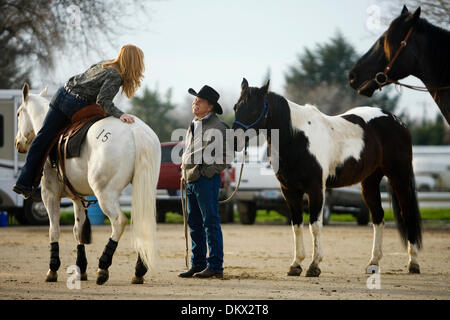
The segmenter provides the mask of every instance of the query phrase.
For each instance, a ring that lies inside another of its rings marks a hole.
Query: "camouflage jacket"
[[[102,68],[102,64],[106,61],[102,61],[91,66],[88,70],[81,74],[71,77],[66,84],[72,92],[90,103],[97,103],[105,110],[107,114],[119,118],[124,113],[114,105],[113,100],[124,81],[118,71],[113,68]]]

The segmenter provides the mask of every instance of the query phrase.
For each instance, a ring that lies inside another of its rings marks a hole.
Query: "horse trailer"
[[[42,202],[32,202],[31,199],[24,200],[23,196],[12,191],[13,186],[24,163],[26,155],[18,153],[14,146],[14,142],[17,131],[17,111],[20,106],[22,99],[22,90],[0,90],[0,211],[7,211],[9,215],[14,215],[21,224],[30,224],[37,225],[48,224],[48,219],[47,212]],[[73,205],[69,199],[63,199],[61,206]],[[32,93],[40,93],[33,90]]]

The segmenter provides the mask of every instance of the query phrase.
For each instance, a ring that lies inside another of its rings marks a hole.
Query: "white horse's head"
[[[25,83],[22,89],[22,103],[17,111],[18,126],[17,133],[15,140],[15,146],[19,153],[23,153],[27,152],[36,134],[42,125],[45,116],[48,109],[48,102],[45,98],[47,91],[47,87],[45,87],[39,95],[33,94],[30,93],[29,85]]]

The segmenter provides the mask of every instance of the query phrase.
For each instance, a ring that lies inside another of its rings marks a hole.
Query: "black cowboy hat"
[[[207,85],[204,85],[200,90],[198,93],[193,89],[189,87],[188,93],[189,93],[195,96],[206,100],[214,106],[213,109],[217,114],[221,114],[224,112],[223,111],[219,103],[217,102],[220,96],[218,92],[216,91],[211,87]]]

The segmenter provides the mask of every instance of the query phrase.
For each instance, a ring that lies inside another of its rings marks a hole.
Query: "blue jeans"
[[[61,111],[64,115],[70,119],[74,113],[90,103],[84,100],[82,100],[67,92],[64,87],[60,87],[57,92],[53,97],[50,103],[50,107]]]
[[[221,183],[221,178],[220,174],[216,174],[211,178],[202,176],[196,181],[187,184],[187,200],[188,222],[192,244],[192,248],[191,267],[212,269],[216,272],[223,272],[223,240],[218,209],[219,203],[219,190]],[[209,257],[205,258],[208,244]]]
[[[51,142],[59,131],[66,125],[68,124],[72,115],[77,111],[88,104],[88,103],[75,97],[67,92],[62,86],[53,97],[50,103],[50,107],[44,120],[43,125],[32,142],[27,154],[26,161],[16,182],[26,187],[32,187],[34,178],[38,173],[39,167]]]

